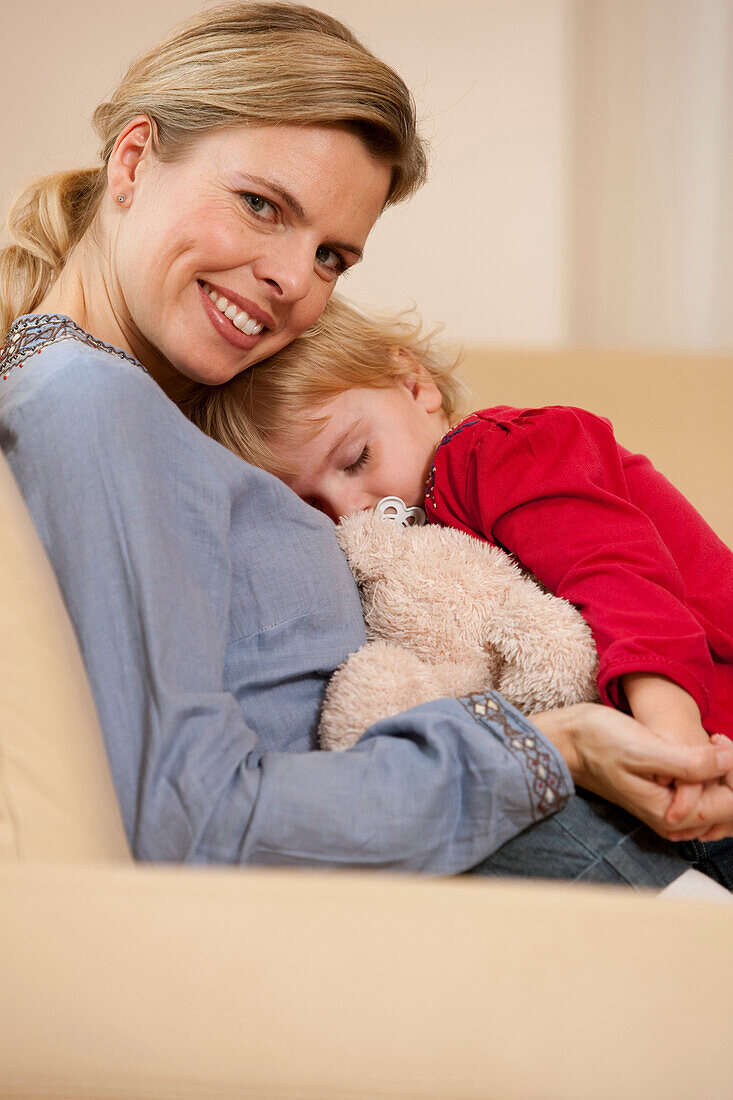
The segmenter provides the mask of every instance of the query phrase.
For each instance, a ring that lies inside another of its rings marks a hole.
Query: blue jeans
[[[667,842],[623,810],[585,791],[580,791],[556,814],[528,828],[465,874],[524,877],[627,885],[637,889],[650,888],[661,889],[679,877],[689,866],[679,849],[683,846]],[[731,856],[731,872],[733,868],[733,850]]]
[[[676,846],[681,855],[697,869],[714,879],[729,890],[733,890],[733,838],[727,838],[722,840],[709,842],[695,840],[680,843]]]

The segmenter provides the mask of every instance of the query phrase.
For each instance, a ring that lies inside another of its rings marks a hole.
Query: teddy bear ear
[[[336,537],[358,583],[384,575],[400,549],[409,530],[385,519],[375,511],[362,511],[343,518],[336,528]]]

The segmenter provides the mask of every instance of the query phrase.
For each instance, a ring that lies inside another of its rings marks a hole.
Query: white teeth
[[[245,334],[252,335],[257,334],[262,331],[263,325],[251,318],[247,312],[238,310],[237,306],[229,303],[227,298],[218,294],[216,290],[210,288],[207,283],[202,283],[202,287],[214,303],[219,311],[223,313],[232,323],[236,327]]]

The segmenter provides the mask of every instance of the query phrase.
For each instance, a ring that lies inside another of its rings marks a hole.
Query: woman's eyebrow
[[[252,183],[262,186],[276,194],[289,208],[296,216],[300,220],[304,222],[308,221],[306,212],[298,200],[286,189],[272,181],[258,176],[247,173],[248,178]]]
[[[277,195],[296,217],[301,222],[308,224],[309,218],[304,208],[294,195],[285,188],[271,180],[247,173],[247,177],[253,184],[261,186]],[[332,241],[324,241],[324,245],[331,248],[347,251],[355,255],[359,262],[363,257],[363,250],[356,245],[344,242]]]

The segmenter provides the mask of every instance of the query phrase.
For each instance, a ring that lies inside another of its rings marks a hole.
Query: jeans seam
[[[588,856],[592,857],[592,861],[580,872],[573,877],[570,881],[578,881],[601,862],[605,861],[604,857],[595,853],[593,849],[589,847],[581,837],[579,837],[561,821],[556,819],[556,823],[569,838],[584,849]]]
[[[569,881],[577,881],[595,867],[602,862],[608,865],[613,871],[625,884],[633,887],[635,884],[621,870],[608,860],[606,854],[596,854],[593,849],[589,847],[582,838],[577,836],[562,821],[556,820],[557,824],[572,840],[583,848],[593,859],[584,870]],[[609,851],[618,850],[625,844],[627,840],[631,839],[644,827],[640,825],[636,827],[630,832],[626,834],[609,849]]]
[[[696,862],[702,862],[707,856],[707,851],[703,842],[693,838],[692,844],[696,857]]]

